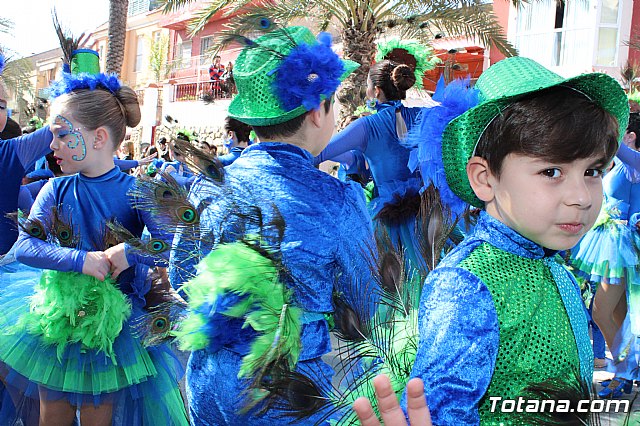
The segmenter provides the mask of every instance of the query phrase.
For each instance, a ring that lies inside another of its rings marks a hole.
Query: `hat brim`
[[[234,97],[229,106],[228,111],[229,116],[251,126],[267,126],[274,125],[286,122],[307,112],[307,111],[302,105],[290,111],[271,116],[257,117],[253,116],[249,117],[244,115],[246,111],[251,111],[244,103],[249,101],[240,94]],[[342,59],[345,71],[339,79],[341,82],[361,65],[351,60]],[[321,98],[323,100],[327,98],[323,95]]]
[[[451,121],[446,127],[442,140],[442,149],[443,161],[447,183],[454,193],[466,202],[478,208],[484,207],[484,203],[476,196],[471,187],[467,175],[466,166],[473,153],[482,134],[490,123],[506,108],[514,102],[530,94],[546,89],[559,86],[571,88],[583,94],[599,106],[613,115],[619,123],[619,135],[620,139],[625,135],[629,117],[629,108],[626,94],[618,82],[610,76],[600,73],[589,73],[546,85],[542,84],[538,87],[515,95],[491,100],[480,104]]]

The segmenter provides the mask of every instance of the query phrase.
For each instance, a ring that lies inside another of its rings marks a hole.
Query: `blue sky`
[[[55,6],[60,21],[62,25],[72,31],[75,36],[80,35],[83,31],[89,33],[95,28],[108,20],[109,0],[4,0],[1,9],[0,16],[14,22],[14,28],[11,34],[0,34],[0,45],[10,48],[9,54],[16,54],[20,56],[28,56],[58,47],[59,43],[53,27],[51,16],[51,10]]]

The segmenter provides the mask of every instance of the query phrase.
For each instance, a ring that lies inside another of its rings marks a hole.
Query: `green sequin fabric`
[[[575,337],[564,305],[549,268],[542,259],[527,259],[501,250],[484,242],[472,252],[459,266],[478,276],[485,284],[492,295],[499,322],[500,344],[494,372],[488,389],[480,405],[479,410],[482,424],[514,424],[513,413],[490,412],[490,396],[498,396],[504,399],[516,399],[527,386],[552,378],[568,375],[572,372],[579,371],[580,364]]]

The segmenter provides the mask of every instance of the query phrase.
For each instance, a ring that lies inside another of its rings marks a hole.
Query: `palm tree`
[[[345,107],[344,114],[348,114],[359,105],[364,104],[367,76],[376,51],[376,40],[384,33],[388,32],[403,38],[416,38],[427,42],[439,35],[460,35],[475,37],[488,46],[493,45],[509,57],[517,53],[508,41],[493,12],[492,5],[481,0],[289,0],[256,2],[249,0],[213,0],[197,13],[189,27],[192,34],[202,30],[212,17],[223,10],[227,17],[268,11],[269,16],[276,22],[287,23],[297,19],[309,19],[319,23],[319,30],[325,30],[331,23],[336,25],[342,40],[344,57],[360,63],[361,67],[344,81],[338,98]],[[164,0],[164,12],[174,11],[195,0]],[[241,32],[250,33],[252,29],[240,26],[233,29]]]
[[[106,60],[106,73],[114,73],[120,76],[121,71],[124,58],[128,4],[129,0],[110,0],[108,38],[108,50]]]

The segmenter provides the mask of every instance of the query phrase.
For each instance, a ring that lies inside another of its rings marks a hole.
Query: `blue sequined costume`
[[[476,226],[470,235],[446,257],[428,277],[424,287],[419,310],[419,347],[411,376],[424,380],[426,396],[433,421],[436,425],[512,424],[513,413],[490,413],[488,407],[490,396],[514,399],[529,385],[554,377],[568,377],[574,369],[590,383],[593,369],[593,355],[587,329],[586,314],[575,279],[545,249],[520,235],[483,211]]]
[[[396,111],[399,111],[409,132],[414,126],[422,108],[411,108],[403,106],[401,101],[392,101],[376,105],[378,113],[358,119],[332,138],[329,144],[315,160],[316,164],[332,159],[351,150],[361,151],[367,159],[375,186],[373,198],[369,204],[376,228],[384,225],[395,243],[401,243],[407,251],[407,255],[416,262],[420,262],[414,235],[415,217],[417,210],[416,199],[422,186],[422,181],[417,173],[411,172],[408,167],[410,150],[402,145],[397,133],[396,124]],[[412,213],[408,214],[405,206],[405,214],[398,216],[393,214],[393,207],[405,204],[414,199]]]
[[[290,144],[266,142],[248,147],[234,163],[226,168],[226,180],[238,195],[260,208],[267,222],[276,207],[284,220],[285,230],[281,248],[282,263],[287,271],[285,282],[293,291],[294,303],[304,309],[301,340],[302,349],[297,366],[298,371],[306,373],[322,386],[330,385],[333,371],[320,357],[330,351],[329,328],[325,315],[333,312],[332,295],[335,286],[346,293],[357,291],[352,285],[359,280],[368,284],[370,277],[363,250],[372,242],[372,231],[361,188],[354,183],[346,184],[314,168],[311,153]],[[320,411],[313,418],[297,422],[280,417],[281,413],[273,409],[258,415],[246,415],[238,412],[244,405],[246,382],[237,378],[241,359],[248,351],[246,336],[240,333],[231,344],[214,353],[204,350],[193,352],[189,361],[187,381],[191,420],[194,425],[240,425],[312,424],[327,413]],[[173,284],[176,285],[189,278],[185,274],[192,273],[195,262],[209,252],[212,247],[196,247],[201,241],[190,242],[190,235],[177,235],[174,241],[171,262]],[[226,223],[220,207],[224,200],[209,200],[213,203],[201,214],[201,227],[225,234],[225,229],[234,227],[234,223]],[[198,180],[192,187],[189,198],[197,206],[211,192],[207,180]],[[183,248],[195,243],[196,258]],[[221,236],[214,236],[215,241],[220,241]]]

